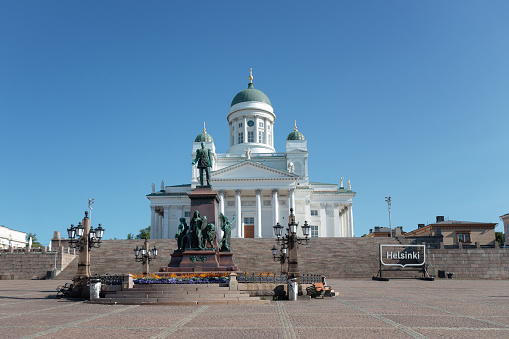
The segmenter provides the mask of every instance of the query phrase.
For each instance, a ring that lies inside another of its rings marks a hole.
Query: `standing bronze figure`
[[[201,141],[201,149],[196,150],[196,157],[192,164],[192,165],[197,164],[197,168],[199,169],[200,177],[200,183],[202,187],[204,186],[203,177],[204,170],[206,175],[207,186],[210,186],[210,169],[212,166],[212,158],[210,149],[205,148],[205,143]]]

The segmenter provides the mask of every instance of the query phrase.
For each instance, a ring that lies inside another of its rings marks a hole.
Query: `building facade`
[[[8,249],[9,247],[16,248],[25,248],[27,243],[26,238],[27,233],[22,232],[10,229],[4,226],[0,226],[0,249]]]
[[[196,156],[196,150],[201,148],[201,142],[211,151],[213,162],[211,170],[211,181],[212,189],[219,194],[219,210],[231,220],[235,217],[231,232],[232,237],[241,238],[262,238],[273,237],[273,226],[278,222],[282,225],[287,225],[290,208],[294,209],[297,221],[307,221],[311,226],[311,236],[316,237],[353,237],[353,199],[356,193],[351,190],[350,181],[344,188],[342,178],[340,185],[314,182],[309,181],[307,140],[297,128],[297,123],[286,139],[286,152],[277,152],[274,147],[274,128],[276,116],[269,98],[262,92],[254,88],[251,74],[248,88],[238,93],[233,99],[226,118],[229,125],[229,147],[226,153],[217,153],[213,138],[205,130],[195,138],[192,147],[192,161]],[[193,211],[190,211],[190,200],[186,194],[199,185],[199,170],[193,165],[190,184],[170,186],[161,185],[161,191],[156,191],[153,183],[151,193],[146,196],[150,199],[151,217],[151,238],[159,239],[174,238],[181,217],[186,218],[188,225]]]
[[[445,246],[462,244],[469,245],[473,245],[477,242],[482,246],[495,246],[495,228],[498,223],[490,223],[465,221],[445,220],[444,216],[436,216],[436,223],[428,224],[429,225],[420,224],[417,229],[405,234],[406,237],[420,237],[427,236],[431,237],[439,235],[439,234],[443,236],[443,243]]]

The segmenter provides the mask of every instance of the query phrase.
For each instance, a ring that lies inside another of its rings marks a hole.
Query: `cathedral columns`
[[[163,223],[162,227],[163,229],[163,237],[164,239],[168,239],[169,237],[170,217],[170,206],[166,205],[168,206],[164,206]]]
[[[150,206],[151,214],[151,239],[155,239],[160,238],[159,233],[159,232],[156,227],[156,217],[155,206]]]
[[[243,121],[243,143],[247,143],[247,118],[248,117],[244,116]]]
[[[326,237],[326,226],[327,228],[326,221],[326,203],[320,203],[320,226],[319,231],[320,237]]]
[[[273,195],[273,225],[276,225],[279,221],[279,208],[278,195],[278,191],[277,189],[273,189],[272,191]]]
[[[311,209],[310,200],[308,199],[306,200],[305,201],[305,221],[310,221],[311,219]]]
[[[268,142],[268,133],[267,118],[265,118],[263,119],[264,123],[264,139],[263,141],[267,146]]]
[[[236,213],[237,233],[237,238],[242,238],[242,218],[241,199],[241,190],[239,189],[235,191],[236,193]]]
[[[354,236],[353,225],[353,204],[351,203],[349,203],[347,211],[348,220],[347,227],[347,234],[345,234],[345,236],[352,237]]]
[[[292,210],[293,208],[294,213],[296,213],[295,206],[295,190],[296,189],[293,188],[289,189],[289,206]]]
[[[334,205],[334,209],[333,213],[334,217],[334,236],[336,237],[343,236],[340,226],[339,213],[340,213],[339,208],[340,204],[339,203],[335,203]]]
[[[262,236],[261,212],[261,191],[262,190],[259,189],[255,190],[256,196],[256,208],[255,227],[255,237],[257,238],[261,238]]]

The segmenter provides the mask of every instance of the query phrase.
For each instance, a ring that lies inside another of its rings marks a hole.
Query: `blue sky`
[[[233,96],[247,86],[249,70],[252,66],[255,86],[268,95],[276,112],[275,147],[284,152],[285,138],[293,129],[293,120],[308,140],[311,181],[339,183],[340,176],[350,180],[357,195],[354,200],[354,229],[358,237],[376,225],[389,226],[385,196],[392,196],[392,225],[411,230],[442,215],[449,219],[500,223],[499,216],[509,212],[508,147],[509,33],[509,1],[456,1],[357,1],[269,2],[197,1],[189,2],[141,1],[0,1],[0,210],[0,224],[20,231],[36,233],[43,243],[48,243],[55,229],[64,234],[68,226],[81,220],[89,198],[95,198],[92,225],[100,223],[106,228],[105,238],[123,238],[150,224],[149,194],[151,183],[179,184],[190,182],[190,156],[193,138],[200,133],[204,119],[220,154],[228,148],[228,128],[226,117]]]

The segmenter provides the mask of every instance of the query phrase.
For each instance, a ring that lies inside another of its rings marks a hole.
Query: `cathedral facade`
[[[270,100],[262,91],[255,89],[250,75],[248,87],[237,94],[233,99],[227,117],[229,128],[229,147],[226,153],[217,153],[213,138],[205,130],[195,138],[192,148],[191,161],[195,159],[197,150],[201,148],[202,142],[211,152],[213,161],[210,173],[210,181],[212,188],[219,196],[219,210],[231,220],[236,216],[232,224],[231,236],[237,238],[264,238],[273,237],[273,227],[277,222],[286,227],[291,207],[294,211],[296,218],[301,224],[305,221],[311,224],[311,237],[353,237],[353,199],[356,193],[352,191],[349,181],[345,189],[342,178],[340,185],[315,182],[309,181],[307,140],[295,125],[294,130],[287,136],[285,152],[277,152],[274,147],[274,140],[277,136],[273,134],[276,117]],[[146,196],[150,199],[151,219],[151,238],[160,239],[174,238],[181,217],[186,218],[188,225],[193,211],[190,210],[190,200],[187,194],[199,185],[199,169],[193,166],[190,184],[162,186],[160,191],[156,191],[153,184],[151,193]]]

